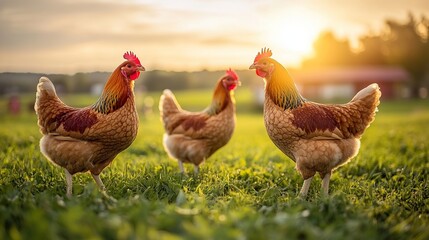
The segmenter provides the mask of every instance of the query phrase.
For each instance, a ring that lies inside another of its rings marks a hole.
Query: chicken
[[[197,175],[199,171],[199,165],[216,151],[228,143],[233,133],[235,126],[235,101],[233,91],[240,83],[237,75],[233,70],[229,69],[224,76],[219,79],[215,88],[212,100],[211,105],[201,112],[196,113],[186,111],[181,108],[172,92],[166,89],[160,99],[159,107],[161,118],[165,131],[163,138],[164,147],[169,156],[178,160],[180,172],[184,173],[183,163],[190,163],[194,164],[194,171]]]
[[[272,52],[265,48],[258,53],[249,69],[256,69],[256,74],[264,79],[265,83],[264,118],[265,127],[270,138],[281,151],[296,163],[296,169],[302,175],[304,182],[299,196],[306,197],[313,176],[318,172],[322,178],[322,186],[323,194],[328,195],[330,177],[333,170],[346,163],[358,153],[360,146],[360,139],[365,130],[374,119],[381,94],[379,87],[376,83],[372,84],[358,92],[349,103],[338,105],[331,104],[327,105],[308,101],[301,96],[287,70],[278,62],[272,58]]]
[[[41,77],[37,86],[35,109],[38,119],[38,124],[43,135],[40,141],[40,149],[43,155],[53,163],[65,169],[68,197],[72,196],[72,177],[75,173],[89,171],[100,189],[104,192],[105,188],[99,176],[102,170],[111,163],[117,154],[129,147],[136,137],[139,119],[136,110],[134,98],[134,81],[139,77],[140,71],[145,71],[136,55],[130,51],[122,55],[126,60],[115,69],[108,80],[98,101],[89,107],[81,108],[75,108],[65,105],[58,97],[53,84],[47,77]]]

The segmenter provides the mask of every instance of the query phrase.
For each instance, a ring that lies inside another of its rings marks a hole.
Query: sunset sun
[[[318,16],[313,15],[304,11],[295,11],[291,12],[279,13],[273,16],[270,27],[266,29],[267,38],[269,41],[270,47],[285,54],[285,59],[289,64],[296,65],[301,61],[303,57],[310,55],[312,51],[312,46],[314,41],[323,28],[321,21],[319,21]]]

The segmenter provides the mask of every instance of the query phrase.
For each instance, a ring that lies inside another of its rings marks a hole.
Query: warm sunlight
[[[275,49],[279,52],[283,52],[284,56],[284,61],[289,65],[299,65],[303,57],[311,55],[312,47],[314,41],[323,29],[323,23],[320,18],[319,15],[305,9],[299,8],[295,8],[293,9],[288,9],[282,12],[278,12],[271,17],[269,25],[270,27],[266,29],[269,41],[270,48]]]

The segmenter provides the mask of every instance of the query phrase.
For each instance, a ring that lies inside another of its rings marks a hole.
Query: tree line
[[[303,69],[368,65],[392,65],[399,66],[407,70],[411,77],[410,87],[412,96],[417,98],[420,87],[429,87],[429,18],[423,16],[418,19],[409,12],[408,19],[404,22],[386,19],[384,29],[377,33],[369,33],[359,38],[360,45],[358,49],[352,49],[349,40],[339,38],[331,31],[322,32],[313,44],[314,55],[310,58],[304,59],[301,65]],[[211,88],[218,78],[223,75],[224,71],[173,72],[153,70],[143,74],[140,80],[136,81],[136,87],[150,91],[160,91],[168,87],[173,90]],[[59,74],[48,75],[61,92],[88,92],[94,84],[103,84],[111,73],[105,72],[95,72],[91,73],[77,73],[73,75]],[[43,74],[23,73],[0,73],[0,96],[12,92],[33,92],[39,78]],[[253,73],[247,70],[238,70],[240,77],[248,82],[261,82]]]
[[[314,56],[302,61],[302,67],[306,69],[310,68],[351,66],[368,65],[392,65],[399,66],[407,70],[411,77],[410,87],[412,96],[418,97],[419,88],[427,87],[429,74],[429,18],[423,15],[419,20],[413,14],[409,13],[408,18],[405,22],[387,19],[384,28],[380,33],[369,33],[360,37],[359,41],[360,45],[358,49],[352,49],[349,40],[339,38],[331,31],[322,32],[313,44]]]

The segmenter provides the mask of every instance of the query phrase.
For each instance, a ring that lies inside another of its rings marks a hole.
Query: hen
[[[38,124],[43,135],[40,141],[41,152],[53,163],[65,169],[67,188],[67,196],[72,196],[72,175],[76,173],[90,171],[97,185],[103,190],[105,189],[99,175],[104,168],[109,165],[116,155],[130,146],[136,136],[139,122],[134,100],[134,80],[138,78],[141,71],[145,71],[136,55],[130,51],[122,55],[126,60],[115,69],[108,80],[100,97],[96,103],[91,106],[83,108],[75,108],[67,106],[58,98],[53,84],[47,77],[41,77],[37,86],[35,109],[38,119]]]
[[[296,163],[296,168],[303,177],[304,182],[300,192],[300,196],[306,196],[312,179],[316,172],[322,177],[322,189],[324,194],[328,195],[329,183],[332,171],[356,156],[360,147],[360,138],[366,129],[374,119],[381,93],[377,84],[372,84],[358,92],[349,103],[340,105],[326,105],[308,101],[299,94],[292,78],[284,67],[271,57],[272,53],[269,49],[263,49],[258,53],[249,69],[256,69],[256,74],[264,79],[265,83],[264,117],[265,127],[270,138],[279,149]]]
[[[194,164],[194,172],[198,173],[200,164],[217,150],[227,144],[233,133],[235,126],[235,102],[233,94],[233,90],[240,84],[238,76],[233,70],[229,69],[224,76],[219,79],[215,88],[211,105],[203,111],[196,113],[183,110],[177,102],[175,97],[171,91],[166,89],[160,99],[159,107],[161,118],[165,131],[163,139],[164,147],[169,156],[178,160],[180,172],[184,173],[183,163],[190,163]]]

